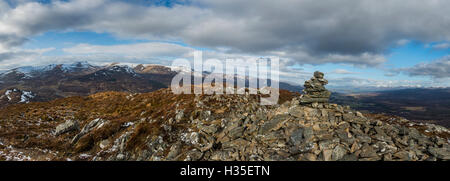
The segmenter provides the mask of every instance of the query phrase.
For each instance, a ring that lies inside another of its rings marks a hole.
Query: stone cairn
[[[328,84],[328,82],[324,77],[324,73],[317,71],[315,72],[314,73],[314,77],[313,77],[309,80],[305,81],[304,86],[303,94],[300,98],[300,104],[305,105],[328,103],[330,98],[331,92],[327,90],[324,86],[324,85]]]

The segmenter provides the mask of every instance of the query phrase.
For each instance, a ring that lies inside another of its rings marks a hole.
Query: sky
[[[295,84],[301,84],[317,70],[324,72],[332,87],[355,88],[430,87],[450,87],[450,81],[450,6],[450,1],[446,0],[376,0],[282,0],[278,1],[268,0],[168,0],[133,0],[129,1],[113,0],[0,0],[0,71],[23,66],[86,61],[95,64],[102,64],[115,62],[135,64],[153,64],[170,65],[175,58],[192,58],[193,51],[199,50],[203,51],[204,59],[211,58],[222,60],[229,58],[256,57],[271,57],[276,56],[280,58],[280,80]]]

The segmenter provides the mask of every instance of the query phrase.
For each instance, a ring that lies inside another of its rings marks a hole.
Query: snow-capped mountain
[[[0,74],[0,77],[4,77],[9,75],[12,76],[17,76],[21,78],[22,79],[28,79],[39,76],[43,74],[51,72],[70,73],[78,73],[89,72],[97,70],[101,68],[102,67],[94,66],[92,65],[87,62],[75,62],[77,63],[67,64],[53,64],[42,66],[27,66],[15,68]]]
[[[70,64],[63,64],[61,65],[61,69],[66,72],[74,72],[83,71],[92,70],[96,70],[100,68],[99,66],[95,66],[88,63],[89,62],[83,61],[85,62],[78,62]]]
[[[69,96],[89,95],[94,93],[108,91],[137,92],[150,92],[162,88],[168,87],[173,74],[169,72],[160,71],[159,73],[154,72],[138,71],[133,67],[126,65],[113,64],[104,66],[98,66],[92,65],[87,62],[78,62],[69,64],[54,64],[43,66],[30,66],[15,68],[0,74],[0,92],[4,92],[13,93],[16,88],[27,91],[20,94],[24,96],[24,102],[19,99],[14,103],[25,103],[31,101],[46,101]],[[4,101],[8,101],[4,94]],[[7,104],[0,104],[1,107]],[[31,99],[28,95],[33,95]],[[143,69],[149,69],[147,66]],[[34,94],[27,94],[31,92]]]
[[[111,91],[127,92],[138,93],[151,92],[161,88],[166,88],[170,86],[172,79],[176,74],[181,72],[190,73],[189,69],[185,69],[178,67],[170,67],[158,65],[138,65],[133,67],[126,64],[113,64],[101,66],[92,65],[87,62],[78,62],[69,64],[54,64],[43,66],[33,66],[21,67],[10,70],[0,75],[0,93],[18,88],[25,91],[32,92],[33,98],[29,97],[25,102],[32,101],[46,101],[71,96],[84,96],[100,92]],[[300,88],[284,85],[289,85],[280,82],[280,88],[295,91],[300,91]],[[247,77],[235,76],[237,78],[248,82]],[[202,76],[212,75],[210,73],[204,72]],[[25,92],[20,95],[28,95]],[[22,103],[19,99],[16,103]],[[0,103],[0,107],[5,106]]]

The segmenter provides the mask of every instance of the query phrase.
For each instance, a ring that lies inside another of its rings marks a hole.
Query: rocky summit
[[[363,114],[346,106],[328,103],[329,92],[323,87],[327,83],[321,72],[316,72],[313,78],[305,83],[305,92],[303,96],[281,90],[279,104],[272,106],[259,105],[259,95],[175,95],[168,89],[162,89],[151,93],[135,94],[113,92],[99,93],[86,97],[71,97],[48,102],[13,105],[0,110],[0,160],[136,160],[157,161],[176,160],[183,161],[212,160],[229,161],[283,160],[294,161],[433,161],[450,159],[450,131],[443,127],[431,124],[417,124],[400,117],[377,114]]]

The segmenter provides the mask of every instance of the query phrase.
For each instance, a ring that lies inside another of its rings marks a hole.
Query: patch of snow
[[[131,126],[135,124],[132,122],[128,122],[126,123],[125,123],[121,126],[124,127],[126,128]]]
[[[51,65],[41,66],[26,66],[13,69],[9,72],[13,72],[12,71],[25,74],[28,77],[32,77],[32,74],[35,73],[40,73],[52,70],[59,65],[55,64],[49,64]]]
[[[0,151],[0,155],[4,156],[6,159],[6,161],[28,161],[32,160],[30,156],[24,154],[23,152],[15,150],[10,144],[6,149],[6,152],[2,151]]]
[[[16,92],[20,92],[21,94],[21,99],[19,103],[28,103],[31,101],[29,100],[35,97],[35,95],[30,91],[23,91],[16,89],[5,90],[5,95],[8,99],[8,101],[11,101],[12,100],[11,93]]]
[[[77,71],[81,69],[92,69],[96,67],[90,64],[86,61],[81,61],[83,62],[77,62],[70,64],[62,64],[61,67],[64,72],[72,72]]]
[[[4,71],[6,72],[1,75],[3,76],[10,73],[16,73],[23,74],[25,79],[33,77],[37,74],[38,74],[53,70],[57,67],[60,66],[62,71],[65,72],[72,72],[76,71],[80,69],[86,69],[95,68],[95,66],[91,65],[87,62],[86,61],[84,62],[77,62],[70,64],[53,64],[41,66],[25,66],[12,69],[8,71]]]
[[[131,74],[134,76],[136,76],[137,75],[134,70],[134,69],[126,65],[115,65],[111,67],[109,67],[109,71],[110,70],[117,72],[122,72],[126,73]]]
[[[190,67],[180,66],[168,66],[171,70],[172,71],[179,73],[181,72],[190,73],[192,72],[192,69]]]
[[[12,92],[12,90],[7,90],[5,93],[5,94],[8,99],[8,101],[11,101],[12,97],[11,99],[10,95]]]
[[[20,103],[28,103],[31,101],[29,100],[35,97],[31,91],[30,91],[22,91],[21,99]]]
[[[88,154],[80,154],[79,157],[81,159],[86,159],[92,156]]]
[[[37,70],[39,68],[30,66],[26,66],[24,67],[20,67],[12,70],[14,71],[26,74],[28,74]]]

